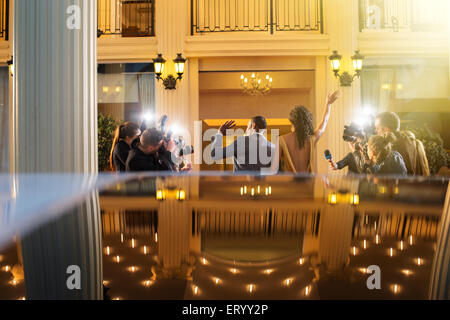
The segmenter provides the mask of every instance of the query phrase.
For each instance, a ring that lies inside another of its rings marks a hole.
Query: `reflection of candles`
[[[111,252],[110,253],[110,248],[108,245],[106,249],[106,254],[109,256]]]
[[[405,270],[401,270],[403,271],[401,272],[407,276],[411,275],[412,273],[412,271],[407,269],[403,269]]]
[[[197,295],[199,291],[199,290],[198,286],[194,286],[193,289],[194,294]]]
[[[420,266],[423,264],[423,259],[419,258],[416,259],[416,263],[419,267]]]
[[[389,251],[389,256],[392,257],[394,253],[393,248],[390,248]]]
[[[121,243],[125,242],[124,241],[124,236],[122,232],[121,234]]]
[[[400,286],[396,284],[395,284],[391,286],[391,289],[394,294],[396,294],[400,292]]]
[[[352,249],[352,253],[355,257],[357,253],[357,248],[354,246]]]
[[[287,278],[284,282],[286,286],[288,286],[292,283],[292,279],[290,277],[288,280]]]
[[[137,271],[137,267],[133,266],[132,266],[128,268],[129,271],[133,273]]]
[[[305,289],[305,296],[309,296],[311,291],[311,286],[307,286]]]
[[[136,242],[134,238],[133,240],[132,238],[131,243],[132,248],[135,248],[136,244]]]
[[[249,293],[253,293],[255,286],[253,284],[249,284],[251,285],[248,285],[248,289]]]
[[[409,238],[409,244],[412,245],[413,245],[413,239],[412,234]]]
[[[19,284],[19,281],[15,279],[11,280],[9,283],[11,284],[9,285],[15,286]]]
[[[380,240],[379,239],[379,235],[376,235],[375,239],[375,243],[378,244],[379,244]]]
[[[10,268],[10,267],[11,266],[7,265],[3,267],[3,271],[8,272],[9,272]]]
[[[214,281],[217,286],[221,281],[219,278],[215,278]]]
[[[299,259],[299,264],[302,265],[304,264],[304,259],[302,258]]]
[[[204,258],[202,258],[202,264],[205,265],[207,264],[207,260]]]
[[[263,272],[266,274],[270,275],[273,271],[273,269],[267,269]]]
[[[106,280],[104,280],[103,283],[104,286],[108,286],[110,282]]]
[[[234,268],[230,270],[233,274],[239,273],[238,272],[238,270]]]
[[[115,258],[116,263],[120,263],[120,258],[118,254]]]
[[[365,239],[363,242],[363,248],[366,249],[367,249],[367,242]]]
[[[154,283],[150,280],[145,280],[147,281],[143,281],[145,282],[143,283],[145,287],[149,287]]]
[[[155,242],[158,242],[158,236],[156,232],[155,235]]]
[[[403,241],[401,241],[400,244],[400,250],[403,250],[404,248]]]
[[[147,246],[144,246],[143,249],[145,255],[149,254],[148,253]]]

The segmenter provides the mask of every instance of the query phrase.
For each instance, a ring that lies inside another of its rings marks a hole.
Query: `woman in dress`
[[[289,119],[292,126],[291,133],[280,137],[272,166],[272,172],[274,172],[311,173],[315,173],[314,166],[315,146],[326,130],[330,116],[332,104],[339,98],[339,91],[336,91],[328,95],[324,114],[320,125],[315,129],[313,123],[313,117],[311,112],[304,106],[297,106],[291,111]]]

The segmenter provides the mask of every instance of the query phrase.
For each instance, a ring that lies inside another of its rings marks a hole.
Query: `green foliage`
[[[428,161],[429,162],[430,172],[432,175],[436,175],[442,167],[450,167],[450,155],[446,151],[443,146],[443,141],[439,134],[431,130],[426,126],[410,128],[408,129],[415,134],[416,138],[423,142]]]
[[[114,118],[100,114],[99,113],[98,120],[98,154],[99,172],[106,171],[109,167],[109,158],[112,145],[114,137],[114,133],[118,125],[118,124]]]

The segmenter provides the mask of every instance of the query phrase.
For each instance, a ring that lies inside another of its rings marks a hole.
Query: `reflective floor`
[[[218,299],[429,299],[432,282],[439,260],[435,256],[443,245],[440,235],[448,183],[445,179],[409,180],[338,177],[295,177],[289,176],[267,177],[204,175],[205,176],[92,178],[88,187],[80,180],[80,188],[72,181],[70,194],[72,203],[58,211],[53,200],[39,202],[34,216],[32,204],[20,212],[21,192],[26,195],[23,177],[4,180],[1,196],[0,235],[15,234],[14,239],[0,243],[0,299],[18,299],[46,297],[67,298],[65,265],[81,265],[83,287],[89,292],[80,298],[129,299]],[[379,267],[380,289],[369,289],[368,284],[374,266]],[[62,190],[70,179],[50,185]],[[33,177],[39,185],[41,177]]]

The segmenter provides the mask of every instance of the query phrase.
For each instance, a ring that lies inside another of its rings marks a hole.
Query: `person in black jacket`
[[[165,141],[163,133],[155,128],[152,128],[147,130],[142,134],[138,143],[134,145],[128,156],[126,164],[126,171],[129,172],[156,171],[176,171],[175,166],[172,160],[172,154],[176,147],[175,143],[171,140]]]
[[[392,150],[392,146],[396,139],[396,137],[391,133],[384,136],[373,136],[369,139],[368,146],[368,153],[371,163],[366,163],[364,172],[368,173],[375,174],[407,175],[407,169],[400,153]]]
[[[138,138],[141,134],[141,130],[138,125],[132,122],[125,122],[116,129],[110,156],[110,164],[112,171],[121,172],[126,172],[126,163],[130,151],[133,146],[134,145],[139,142]]]

